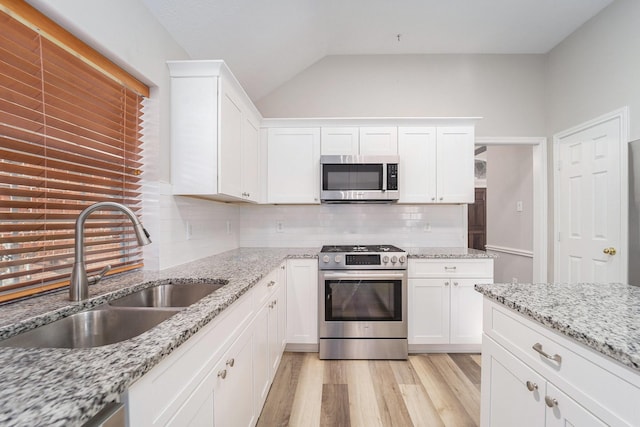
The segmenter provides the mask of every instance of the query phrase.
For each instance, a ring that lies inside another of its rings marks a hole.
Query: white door
[[[474,126],[460,127],[437,127],[437,203],[473,203],[475,199],[474,184],[474,145],[475,139]]]
[[[359,147],[359,155],[398,155],[397,131],[397,127],[361,127],[359,130],[359,138],[360,142]]]
[[[359,155],[359,129],[356,127],[334,127],[330,128],[324,127],[321,130],[321,155]]]
[[[590,282],[594,283],[626,281],[626,272],[623,268],[622,258],[627,255],[621,252],[621,243],[623,220],[623,201],[627,199],[626,188],[622,189],[621,173],[622,163],[620,118],[616,117],[555,138],[557,156],[558,161],[556,171],[556,222],[557,223],[555,282],[568,283]]]
[[[227,87],[223,86],[222,92],[220,116],[220,140],[218,144],[219,153],[218,178],[219,192],[230,196],[241,197],[242,189],[242,171],[241,167],[242,145],[242,131],[243,123],[241,105],[238,97]]]
[[[408,321],[409,344],[448,344],[450,339],[450,292],[451,280],[444,278],[413,278],[409,280],[408,313]]]
[[[434,203],[436,199],[436,127],[399,127],[398,132],[398,153],[400,157],[399,175],[400,197],[399,203]]]
[[[483,301],[482,294],[475,291],[474,285],[480,281],[477,279],[466,279],[452,278],[451,282],[450,333],[450,342],[453,344],[481,344],[482,340],[482,317]],[[479,280],[484,284],[488,280]]]

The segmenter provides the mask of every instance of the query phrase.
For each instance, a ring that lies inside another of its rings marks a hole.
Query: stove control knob
[[[328,255],[325,255],[323,258],[323,262],[325,263],[329,263],[330,259]]]
[[[384,264],[387,264],[389,261],[389,257],[385,255],[382,260]]]
[[[391,261],[394,265],[398,260],[399,259],[395,256],[392,256]]]
[[[400,256],[399,258],[399,262],[402,264],[406,262],[406,257],[404,256]]]
[[[340,263],[342,261],[342,257],[340,255],[336,255],[334,259],[335,263]]]

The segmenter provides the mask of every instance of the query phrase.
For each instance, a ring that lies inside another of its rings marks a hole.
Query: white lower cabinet
[[[127,405],[127,418],[129,426],[200,426],[251,427],[256,423],[283,352],[286,299],[284,264],[264,278],[248,292],[131,386],[124,395]]]
[[[409,335],[408,339],[409,345],[467,345],[480,346],[482,338],[482,295],[474,290],[475,283],[493,283],[493,259],[485,259],[453,259],[445,261],[438,259],[409,259],[408,330]],[[425,347],[417,350],[427,350]]]
[[[287,263],[287,306],[286,324],[287,328],[286,339],[288,348],[295,349],[305,349],[313,352],[312,347],[303,347],[308,345],[317,347],[318,343],[318,259],[289,259]],[[297,345],[304,346],[296,348]]]
[[[484,330],[482,351],[481,427],[510,427],[514,426],[533,427],[577,426],[584,427],[615,426],[640,426],[640,413],[637,409],[637,403],[640,399],[640,376],[628,369],[591,350],[572,342],[566,338],[492,301],[484,300]]]

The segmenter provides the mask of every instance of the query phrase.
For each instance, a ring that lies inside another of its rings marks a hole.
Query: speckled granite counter
[[[68,302],[66,292],[48,295],[0,307],[0,338],[4,338],[127,294],[139,289],[162,283],[189,283],[216,280],[227,281],[227,285],[141,335],[120,343],[88,349],[40,349],[0,348],[0,423],[3,427],[14,426],[69,426],[80,425],[89,419],[108,403],[114,401],[134,382],[221,312],[287,258],[315,258],[319,248],[242,248],[155,273],[134,272],[107,279],[97,285],[90,287],[90,299],[77,303]]]
[[[487,297],[569,337],[636,370],[640,370],[640,287],[623,284],[492,284],[490,285],[475,285],[475,289]]]
[[[450,259],[497,258],[496,254],[488,253],[484,251],[469,248],[455,247],[417,247],[413,248],[403,248],[408,254],[408,258]]]

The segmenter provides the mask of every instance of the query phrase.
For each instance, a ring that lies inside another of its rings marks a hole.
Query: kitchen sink
[[[195,284],[180,284],[182,285],[170,284],[160,285],[143,289],[121,298],[111,301],[109,304],[113,306],[124,307],[152,307],[156,308],[175,307],[187,307],[222,287],[226,283],[197,283]]]
[[[71,348],[91,348],[120,342],[137,336],[148,330],[177,313],[180,310],[157,310],[128,308],[113,308],[101,306],[95,309],[77,313],[7,339],[0,342],[0,347]]]

